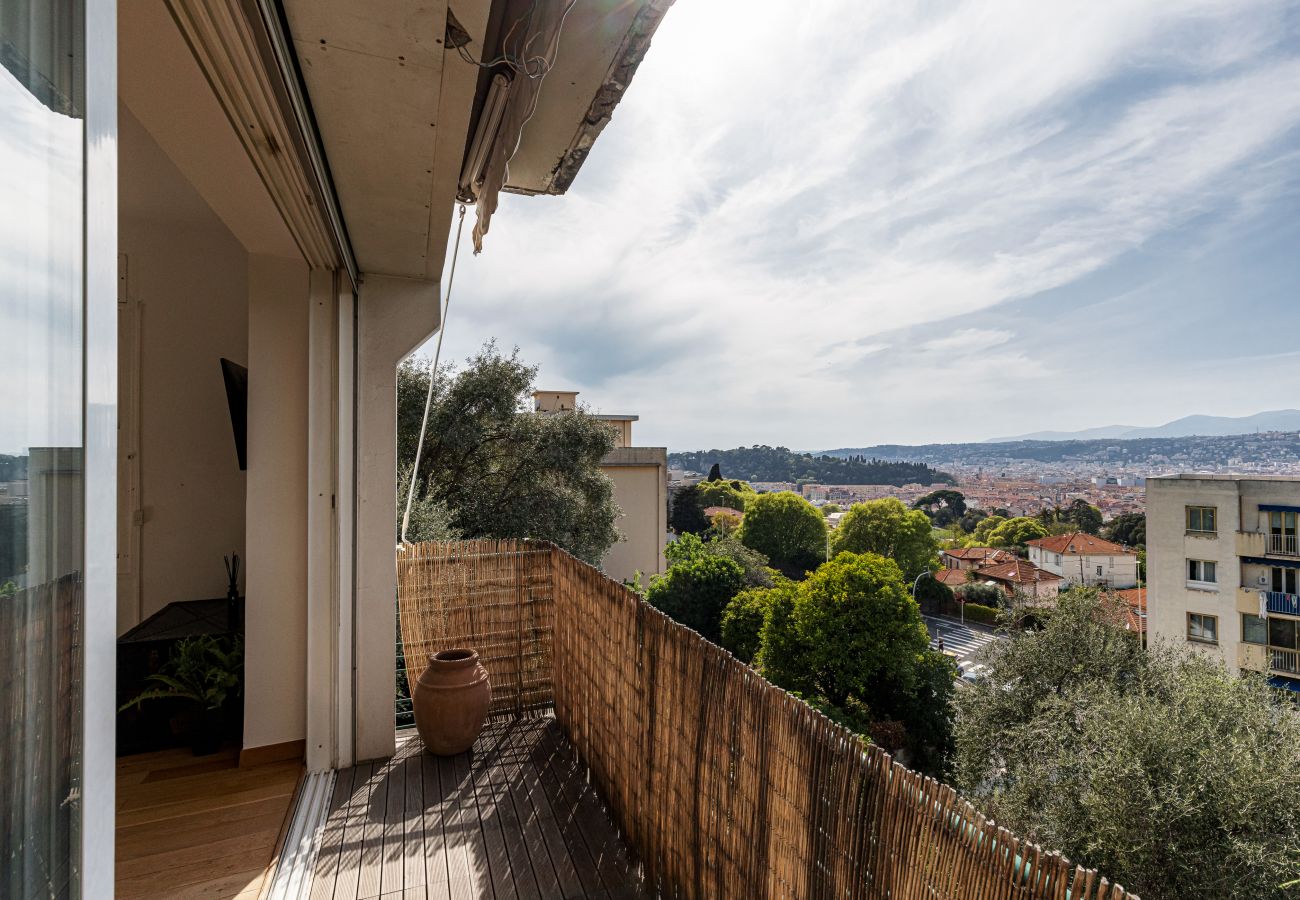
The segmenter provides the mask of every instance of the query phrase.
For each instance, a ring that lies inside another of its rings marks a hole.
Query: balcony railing
[[[1267,552],[1272,554],[1293,556],[1300,555],[1300,545],[1295,534],[1270,533],[1267,537]]]
[[[1274,647],[1269,646],[1270,670],[1291,674],[1300,674],[1300,651]]]
[[[909,770],[763,678],[720,648],[663,615],[625,587],[548,543],[479,541],[409,546],[399,552],[401,627],[407,655],[417,659],[452,646],[476,647],[492,680],[494,713],[550,709],[644,870],[647,885],[662,897],[772,897],[995,896],[1133,899],[1119,887],[999,828],[949,787]]]
[[[1300,616],[1300,595],[1289,593],[1268,591],[1266,595],[1267,612],[1293,616]]]

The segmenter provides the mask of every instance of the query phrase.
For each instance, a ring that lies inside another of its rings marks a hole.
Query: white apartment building
[[[1081,532],[1072,532],[1064,535],[1055,535],[1027,542],[1028,557],[1034,565],[1063,578],[1062,589],[1075,585],[1101,586],[1118,589],[1135,587],[1138,583],[1138,554],[1118,544]]]
[[[1300,548],[1297,541],[1297,520],[1300,515],[1300,479],[1281,476],[1250,477],[1196,474],[1157,477],[1147,480],[1147,522],[1149,630],[1155,638],[1187,643],[1220,657],[1233,672],[1243,669],[1270,673],[1278,686],[1300,690]]]

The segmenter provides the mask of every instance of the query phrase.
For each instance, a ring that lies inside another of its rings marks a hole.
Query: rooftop
[[[1029,541],[1027,545],[1041,548],[1050,552],[1071,555],[1136,555],[1134,552],[1120,545],[1086,533],[1077,531],[1059,535],[1054,535]]]

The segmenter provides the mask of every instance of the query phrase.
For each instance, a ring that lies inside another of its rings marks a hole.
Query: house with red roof
[[[1027,547],[1030,563],[1061,577],[1065,587],[1080,584],[1120,589],[1135,587],[1138,583],[1138,556],[1135,551],[1096,536],[1077,531],[1029,541]]]
[[[1002,589],[1009,597],[1021,599],[1030,603],[1041,603],[1053,601],[1057,595],[1064,580],[1061,576],[1041,568],[1025,560],[1014,558],[1008,562],[990,564],[978,569],[975,574],[975,582],[992,584]]]
[[[941,551],[941,560],[945,568],[963,571],[977,569],[986,564],[1010,562],[1016,558],[1013,552],[1002,549],[986,547],[964,547]]]

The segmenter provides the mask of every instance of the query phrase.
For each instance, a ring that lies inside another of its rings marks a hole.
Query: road
[[[981,648],[993,641],[1006,639],[991,630],[977,626],[965,625],[951,619],[923,616],[931,637],[931,649],[938,649],[938,639],[942,639],[945,651],[959,663],[973,658]]]

